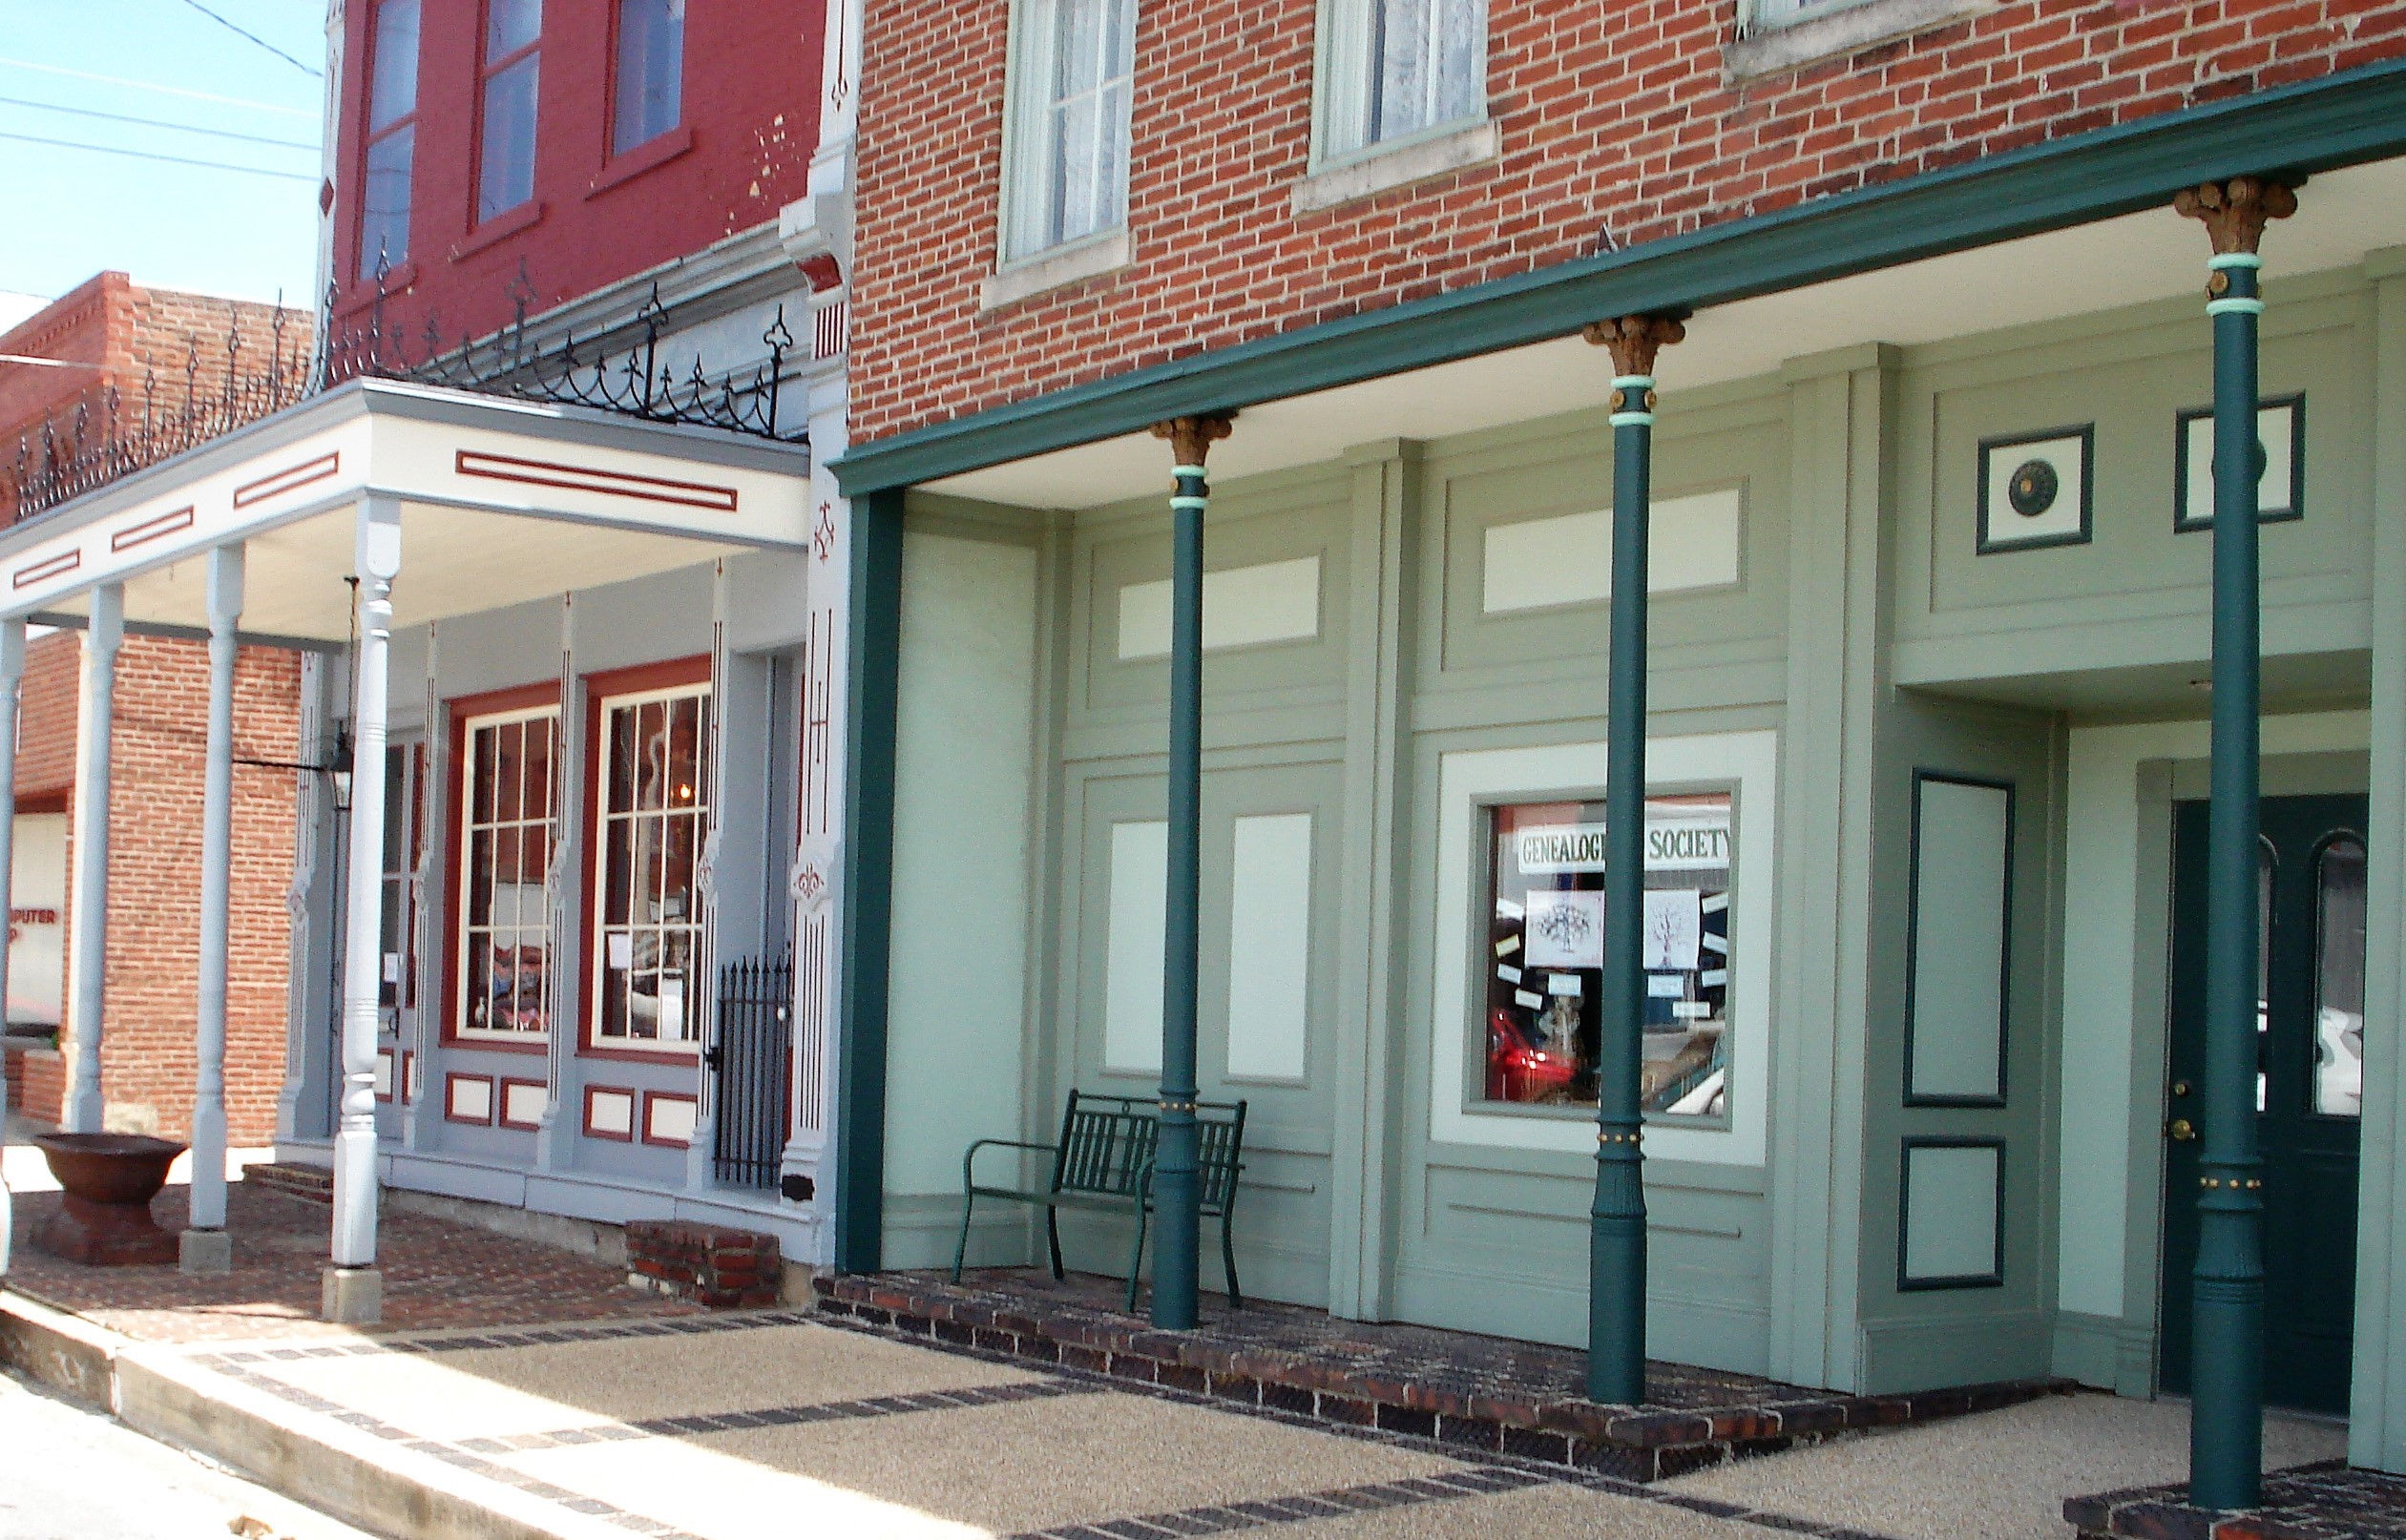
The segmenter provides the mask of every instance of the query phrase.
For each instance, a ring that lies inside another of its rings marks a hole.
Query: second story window
[[[375,7],[369,51],[366,153],[361,202],[359,279],[373,281],[380,268],[396,267],[408,259],[416,109],[420,0],[384,0]]]
[[[1342,156],[1484,116],[1486,0],[1324,0],[1321,94],[1323,154]]]
[[[682,50],[686,0],[618,0],[612,138],[613,156],[636,148],[677,127],[680,118]]]
[[[489,0],[483,46],[477,221],[481,223],[528,201],[533,197],[542,0]]]
[[[1012,122],[1008,170],[1006,261],[1118,228],[1124,221],[1135,23],[1135,0],[1022,0],[1011,66]]]

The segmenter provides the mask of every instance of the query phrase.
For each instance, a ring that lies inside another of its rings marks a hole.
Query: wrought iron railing
[[[742,959],[721,965],[718,1038],[706,1056],[714,1076],[714,1168],[716,1180],[731,1186],[776,1189],[788,1132],[792,1042],[793,966],[790,955],[774,960]]]
[[[19,436],[0,488],[0,507],[13,523],[271,414],[304,398],[312,388],[311,356],[303,340],[287,336],[289,312],[279,306],[270,318],[267,359],[246,358],[239,309],[229,305],[223,367],[203,364],[199,338],[188,335],[186,362],[179,382],[147,367],[136,397],[130,401],[115,381],[85,396],[65,419],[46,418],[38,429]]]
[[[565,331],[554,344],[531,332],[528,312],[535,293],[523,263],[507,292],[513,319],[485,337],[449,337],[431,311],[413,335],[389,322],[385,273],[378,271],[375,294],[349,327],[329,333],[322,347],[319,371],[324,386],[367,375],[603,410],[651,421],[708,427],[783,442],[805,442],[807,427],[781,415],[783,390],[795,344],[781,304],[761,339],[765,356],[734,370],[707,371],[698,349],[684,364],[663,355],[662,337],[669,319],[657,283],[630,322],[582,341]]]

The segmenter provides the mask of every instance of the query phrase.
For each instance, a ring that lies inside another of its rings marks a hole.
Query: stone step
[[[248,1184],[330,1206],[333,1198],[333,1174],[328,1168],[290,1162],[253,1164],[244,1170],[241,1179]]]

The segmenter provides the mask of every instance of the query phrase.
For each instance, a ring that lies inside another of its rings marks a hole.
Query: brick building
[[[2406,13],[2369,4],[1774,0],[1595,6],[1534,0],[868,0],[847,447],[833,468],[851,512],[856,654],[897,658],[852,697],[836,1263],[845,1270],[1037,1260],[1043,1229],[1003,1206],[962,1218],[960,1150],[971,1137],[1044,1140],[1071,1090],[1160,1102],[1163,1151],[1195,1100],[1248,1107],[1236,1261],[1251,1290],[1351,1316],[1586,1344],[1623,1401],[1640,1353],[1813,1384],[1885,1391],[2055,1372],[2133,1395],[2199,1391],[2202,1422],[2238,1428],[2233,1298],[2264,1290],[2269,1397],[2351,1415],[2356,1462],[2406,1469],[2393,1170],[2406,1078],[2367,1043],[2405,1007],[2406,870]],[[2264,835],[2265,983],[2247,1001],[2244,864]],[[1124,1257],[1125,1226],[1063,1224],[1074,1256]],[[2264,1276],[2225,1289],[2242,1229],[2262,1223]],[[2220,788],[2222,884],[2204,879],[2209,769]],[[2250,1122],[2245,1064],[2260,1009],[2264,1072]],[[1154,1321],[1181,1325],[1183,1260]]]
[[[135,285],[123,273],[104,272],[0,335],[0,353],[95,365],[89,369],[0,362],[0,511],[31,517],[53,499],[59,480],[101,479],[146,456],[169,452],[262,391],[294,391],[307,363],[314,319],[307,312]],[[193,1099],[199,832],[206,650],[187,637],[134,635],[118,656],[109,889],[113,923],[103,998],[108,1126],[184,1138]],[[60,1121],[69,1064],[52,1037],[75,1030],[65,998],[72,818],[78,747],[79,632],[66,628],[29,641],[18,739],[15,899],[12,907],[10,1102],[33,1121]],[[238,778],[235,972],[227,1070],[230,1137],[246,1146],[272,1140],[284,1078],[286,951],[295,799],[292,771],[247,766]],[[297,654],[255,645],[242,652],[237,716],[241,756],[289,764],[295,760],[300,673]]]

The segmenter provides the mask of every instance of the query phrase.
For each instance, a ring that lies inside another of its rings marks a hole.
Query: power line
[[[320,115],[317,112],[261,102],[4,56],[0,56],[0,65],[111,85],[315,120]]]
[[[322,71],[305,63],[234,22],[198,0],[183,0],[186,5],[241,36],[315,78],[322,78]]]
[[[29,99],[0,96],[0,105],[22,107],[105,120],[209,135],[250,143],[316,152],[320,146],[309,142],[284,140],[207,128],[197,125],[96,111]]]
[[[76,149],[157,162],[245,173],[275,178],[307,182],[320,180],[317,176],[277,171],[262,167],[170,156],[83,142],[0,132],[0,139],[48,146]]]

